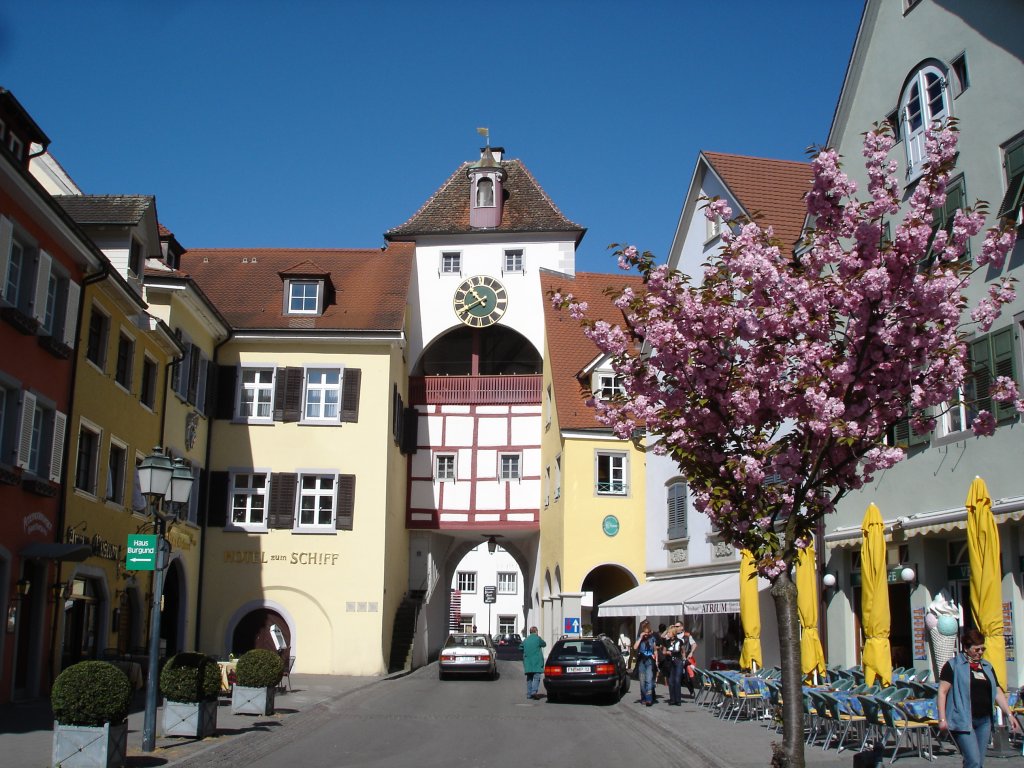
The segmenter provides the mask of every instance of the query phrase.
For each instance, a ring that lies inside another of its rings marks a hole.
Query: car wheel
[[[443,669],[439,668],[438,671],[438,678],[440,681],[444,681],[448,679],[447,675]]]
[[[624,696],[629,693],[630,687],[630,677],[626,676],[623,683],[622,690],[622,695]]]
[[[489,672],[489,679],[493,681],[499,679],[499,674],[496,666]]]
[[[559,694],[554,692],[550,690],[546,690],[546,698],[549,703],[558,703],[561,699]]]

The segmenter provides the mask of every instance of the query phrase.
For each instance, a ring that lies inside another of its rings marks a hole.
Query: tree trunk
[[[802,685],[803,679],[800,651],[799,622],[797,607],[797,590],[788,570],[784,570],[773,582],[771,593],[775,603],[778,627],[782,674],[783,724],[783,740],[781,761],[773,760],[772,765],[781,768],[805,768],[804,748],[803,699]]]

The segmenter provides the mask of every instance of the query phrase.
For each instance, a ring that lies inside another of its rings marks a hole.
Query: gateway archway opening
[[[471,548],[455,566],[450,585],[450,631],[477,632],[494,637],[501,635],[522,634],[526,621],[524,573],[511,552],[498,545],[492,555],[484,542]]]
[[[631,620],[614,617],[599,617],[595,607],[637,586],[638,581],[629,570],[617,565],[602,565],[591,570],[583,581],[582,590],[585,594],[582,611],[583,624],[590,627],[593,634],[603,633],[616,639],[625,623],[626,631],[631,637],[635,635]]]

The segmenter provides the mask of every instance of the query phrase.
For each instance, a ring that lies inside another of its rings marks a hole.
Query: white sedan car
[[[438,661],[438,676],[441,681],[454,674],[482,674],[493,680],[497,679],[496,653],[490,638],[486,634],[454,633],[449,636],[440,654]]]

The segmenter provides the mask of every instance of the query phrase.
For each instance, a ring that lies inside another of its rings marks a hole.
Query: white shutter
[[[72,280],[67,280],[67,296],[64,320],[64,327],[61,340],[66,345],[75,349],[77,345],[76,332],[78,325],[78,312],[81,289],[79,285]]]
[[[19,430],[17,442],[17,466],[26,470],[29,466],[31,453],[33,425],[37,398],[32,392],[22,391],[22,409],[19,424]]]
[[[52,482],[59,483],[62,475],[64,451],[66,439],[67,415],[56,410],[53,420],[53,436],[49,469],[49,478]]]
[[[42,324],[45,318],[52,257],[46,252],[41,249],[38,254],[35,289],[32,310],[32,317]]]
[[[9,261],[13,235],[13,223],[8,217],[0,215],[0,297],[4,297],[6,290],[6,284]]]

